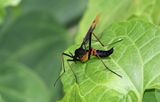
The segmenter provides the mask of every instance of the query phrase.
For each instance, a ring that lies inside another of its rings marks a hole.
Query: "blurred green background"
[[[54,102],[60,99],[63,95],[62,86],[59,82],[54,88],[53,84],[60,72],[61,68],[61,53],[70,45],[74,42],[74,37],[78,29],[78,23],[81,18],[82,17],[87,5],[87,0],[21,0],[0,0],[0,102]]]
[[[76,44],[81,43],[81,40],[86,33],[91,22],[97,13],[101,13],[101,19],[98,25],[95,30],[95,34],[101,34],[105,28],[109,25],[118,21],[126,21],[132,18],[137,17],[142,20],[152,23],[159,27],[160,23],[160,15],[159,10],[160,6],[160,0],[94,0],[31,0],[0,0],[0,102],[55,102],[61,99],[63,94],[62,86],[59,80],[55,88],[53,85],[59,74],[61,69],[61,53],[66,50],[68,46],[73,45],[75,41]],[[146,98],[147,102],[148,102],[149,95],[152,97],[150,94],[146,94]]]

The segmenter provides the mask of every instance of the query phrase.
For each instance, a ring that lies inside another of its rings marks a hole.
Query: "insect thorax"
[[[87,52],[86,50],[80,47],[81,48],[76,49],[75,52],[75,57],[79,59],[83,57]]]

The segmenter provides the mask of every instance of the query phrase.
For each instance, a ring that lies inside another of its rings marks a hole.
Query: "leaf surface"
[[[78,92],[75,91],[69,92],[74,84],[75,83],[75,79],[68,64],[65,61],[65,67],[67,71],[65,73],[62,78],[63,83],[65,92],[65,97],[69,96],[73,93],[80,93],[79,97],[87,102],[105,102],[109,100],[109,102],[143,102],[143,95],[145,90],[152,89],[160,89],[160,82],[159,80],[160,76],[159,71],[160,73],[160,45],[159,47],[160,39],[160,29],[156,26],[146,22],[139,20],[133,20],[135,19],[125,22],[115,23],[108,27],[104,31],[100,37],[100,40],[106,45],[112,42],[116,41],[120,38],[124,40],[114,45],[114,53],[108,58],[104,58],[103,60],[108,67],[113,70],[118,74],[122,75],[122,78],[119,77],[107,70],[106,70],[104,66],[98,58],[92,57],[88,62],[84,63],[70,63],[72,68],[76,74],[78,80],[77,84],[79,88],[77,90]],[[91,45],[96,49],[106,50],[112,46],[102,47],[98,42],[95,42]],[[79,47],[76,44],[67,50],[74,52],[75,49]],[[61,101],[63,102],[72,102],[67,99]],[[76,101],[79,101],[79,98],[75,98]]]
[[[5,8],[9,6],[15,6],[19,4],[21,0],[1,0],[0,3],[0,25],[3,21],[3,19],[5,15]]]
[[[67,34],[65,30],[60,26],[57,23],[52,17],[50,14],[46,13],[34,12],[32,12],[25,15],[21,15],[21,16],[15,19],[12,19],[12,16],[8,18],[6,23],[0,28],[0,63],[11,62],[17,62],[26,65],[28,69],[29,68],[36,72],[33,73],[38,75],[42,82],[44,82],[49,90],[50,95],[54,95],[54,97],[52,96],[49,98],[53,98],[53,101],[57,100],[60,97],[61,93],[60,89],[60,85],[56,85],[59,86],[55,88],[54,89],[53,84],[57,77],[61,67],[60,57],[61,53],[65,48],[67,44],[67,38],[65,34]],[[46,102],[48,101],[43,101]]]
[[[111,24],[118,21],[126,21],[126,20],[136,16],[137,17],[141,18],[143,20],[159,25],[160,23],[160,15],[159,11],[160,7],[160,1],[158,0],[120,0],[98,0],[100,1],[94,0],[89,0],[88,6],[85,14],[81,22],[80,23],[80,29],[77,37],[76,38],[76,43],[81,43],[78,41],[81,41],[86,33],[86,32],[91,24],[96,15],[100,15],[100,20],[97,27],[95,31],[94,31],[97,35],[103,33],[104,29]]]
[[[75,20],[79,18],[85,9],[86,7],[87,1],[85,0],[66,0],[68,1],[64,0],[46,0],[48,1],[44,0],[23,0],[20,6],[18,7],[21,8],[22,12],[22,13],[26,13],[35,11],[39,12],[43,12],[47,13],[52,14],[52,15],[56,20],[59,23],[63,25],[65,25],[69,23],[73,23]]]
[[[22,64],[16,63],[8,63],[1,65],[0,68],[0,97],[1,102],[48,102],[49,100],[49,93],[47,89],[47,88],[43,82],[33,71],[29,70],[29,68]]]

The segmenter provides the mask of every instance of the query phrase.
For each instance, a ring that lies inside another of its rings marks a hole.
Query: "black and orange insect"
[[[75,50],[74,55],[72,53],[66,54],[68,53],[62,53],[62,62],[63,72],[57,79],[54,84],[55,87],[55,85],[61,76],[65,73],[64,62],[63,55],[67,56],[72,59],[67,59],[67,62],[73,61],[74,62],[79,61],[83,63],[89,60],[90,60],[90,56],[92,56],[90,55],[98,57],[101,61],[103,65],[104,65],[106,69],[110,71],[120,77],[122,77],[122,76],[113,71],[107,67],[101,58],[110,56],[113,52],[114,51],[113,46],[111,49],[107,50],[97,50],[92,48],[91,45],[92,35],[94,36],[99,43],[103,46],[104,46],[100,40],[98,38],[93,32],[99,19],[99,16],[96,16],[95,20],[93,21],[91,26],[90,27],[83,40],[83,42],[82,42],[80,47]],[[77,81],[76,74],[74,72],[71,67],[70,65],[71,70],[73,73],[75,77],[76,83]],[[89,41],[89,46],[87,50],[87,46],[86,46]],[[113,42],[116,43],[122,40],[122,39],[117,40],[119,41]]]

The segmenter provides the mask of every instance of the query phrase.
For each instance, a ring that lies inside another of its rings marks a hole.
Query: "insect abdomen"
[[[112,48],[106,51],[102,50],[96,50],[96,56],[103,57],[107,57],[111,55],[113,53],[114,49]]]

